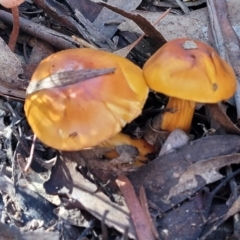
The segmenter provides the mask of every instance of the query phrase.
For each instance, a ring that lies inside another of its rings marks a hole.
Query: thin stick
[[[131,50],[147,35],[145,33],[142,35],[135,41],[126,47],[118,50],[114,52],[114,53],[123,57],[126,57]],[[168,9],[161,15],[159,17],[156,21],[157,22],[154,22],[153,26],[157,25],[171,10],[171,8]]]
[[[33,157],[34,153],[36,139],[36,135],[34,134],[33,140],[30,151],[30,154],[27,160],[27,163],[25,167],[24,171],[27,172],[32,162]]]
[[[131,183],[127,177],[123,175],[122,175],[117,178],[116,182],[121,191],[123,195],[130,212],[136,232],[138,239],[139,240],[154,240],[154,237],[149,227],[147,218],[143,211],[139,201],[136,195],[133,187]]]
[[[17,6],[12,8],[11,8],[13,19],[13,27],[12,32],[11,32],[9,41],[8,45],[12,52],[14,52],[14,51],[16,44],[19,33],[20,26],[19,21],[19,11]]]

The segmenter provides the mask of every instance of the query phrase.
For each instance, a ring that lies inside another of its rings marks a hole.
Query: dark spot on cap
[[[77,136],[79,134],[76,132],[74,132],[70,134],[69,137],[73,138]]]
[[[212,85],[213,91],[215,91],[219,88],[218,87],[217,83],[213,83]]]

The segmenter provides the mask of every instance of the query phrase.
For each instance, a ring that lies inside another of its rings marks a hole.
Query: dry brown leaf
[[[153,25],[146,19],[140,15],[138,14],[130,13],[116,7],[108,4],[102,1],[94,0],[94,1],[92,0],[92,1],[100,4],[119,14],[134,21],[144,32],[144,33],[150,37],[152,37],[159,41],[162,44],[166,42],[166,41],[159,31],[157,31]],[[159,16],[158,14],[158,16],[157,19]],[[155,20],[156,22],[156,19]]]
[[[50,171],[46,172],[43,174],[38,173],[29,168],[27,172],[25,172],[23,177],[19,181],[19,185],[27,188],[37,193],[46,199],[50,202],[58,206],[60,203],[59,197],[57,196],[48,195],[45,191],[44,187],[43,186],[44,182],[47,181],[50,175]],[[26,164],[25,159],[19,154],[17,154],[17,160],[20,168],[21,167],[22,168],[22,172],[24,172],[24,168]]]
[[[135,239],[135,233],[133,225],[130,219],[130,214],[128,209],[124,201],[121,201],[121,205],[113,202],[109,199],[106,195],[99,191],[96,192],[97,188],[95,184],[92,183],[82,176],[77,169],[77,163],[73,161],[78,159],[59,158],[52,172],[51,178],[45,185],[46,191],[49,193],[70,195],[68,196],[72,199],[65,199],[65,206],[68,205],[74,204],[74,208],[79,207],[84,209],[101,221],[106,211],[109,211],[105,219],[105,223],[108,227],[112,227],[122,233],[124,232],[126,227],[128,227],[128,236]]]
[[[200,240],[204,240],[207,239],[208,236],[215,230],[224,222],[231,217],[238,213],[239,213],[240,209],[240,197],[238,197],[238,199],[234,202],[230,208],[221,220],[208,231],[204,236],[200,238]]]
[[[55,240],[59,240],[60,238],[60,233],[58,232],[48,232],[44,230],[37,232],[33,232],[29,231],[29,232],[22,233],[22,236],[24,240],[37,240],[35,239],[42,240],[50,240],[48,239]]]
[[[231,217],[240,212],[240,197],[238,197],[238,199],[233,203],[231,207],[228,211],[227,214],[223,217],[223,221],[225,221],[230,217]]]
[[[169,153],[170,151],[174,151],[176,149],[181,147],[186,144],[190,139],[188,135],[183,131],[180,129],[176,129],[170,133],[167,139],[164,143],[159,153],[159,156]]]
[[[54,232],[48,232],[45,230],[41,230],[37,232],[32,231],[26,232],[21,232],[19,231],[21,230],[14,226],[9,227],[9,225],[5,224],[4,224],[0,222],[0,235],[1,240],[18,240],[22,239],[27,240],[37,240],[35,239],[42,240],[50,240],[48,239],[55,240],[59,240],[60,238],[60,233],[56,231]]]
[[[146,191],[148,199],[164,211],[181,202],[205,186],[209,182],[214,181],[222,177],[217,171],[220,167],[231,164],[231,163],[240,161],[239,155],[229,155],[239,151],[240,141],[240,137],[235,135],[220,135],[216,136],[211,136],[192,141],[178,149],[157,158],[145,166],[139,169],[138,171],[129,173],[129,178],[137,193],[142,185]],[[177,191],[176,186],[180,186],[182,192],[176,195]],[[218,156],[224,156],[219,158],[219,163],[218,160]],[[190,178],[189,187],[188,185],[188,181]],[[197,166],[199,166],[199,170],[198,172]],[[190,189],[187,191],[183,191],[186,189]],[[207,172],[209,169],[209,175]],[[180,178],[182,179],[180,183]]]
[[[16,56],[9,48],[2,39],[1,37],[0,39],[0,47],[1,51],[0,60],[1,69],[0,74],[0,80],[10,85],[15,88],[25,89],[26,84],[23,80],[19,78],[19,75],[23,73],[22,65]]]
[[[98,30],[99,28],[101,32],[107,39],[112,39],[117,30],[117,24],[111,24],[111,21],[116,23],[123,20],[122,14],[120,15],[115,13],[120,13],[111,9],[111,11],[106,5],[102,5],[106,7],[107,8],[103,8],[94,21],[94,25]],[[120,0],[122,1],[116,0],[108,0],[108,5],[114,6],[114,8],[119,10],[120,12],[121,10],[130,11],[135,10],[139,5],[141,2],[141,0],[130,1],[128,0]],[[92,0],[92,2],[99,3],[102,1],[98,1]]]
[[[238,14],[240,9],[239,2],[237,1],[231,1],[221,0],[218,1],[207,1],[207,5],[209,13],[210,25],[210,31],[209,37],[212,41],[221,57],[231,64],[235,72],[237,79],[238,83],[236,92],[234,97],[237,110],[237,114],[238,120],[240,117],[240,60],[239,62],[240,56],[240,43],[239,38],[234,30],[233,25],[233,21],[230,21],[230,16],[235,16],[233,17],[238,18],[239,14],[232,15],[232,9],[238,9]],[[238,26],[239,28],[239,21]]]
[[[206,106],[205,106],[209,113],[210,117],[218,123],[227,133],[236,134],[240,134],[240,129],[234,125],[230,119],[228,117],[222,110],[218,104],[206,104]]]
[[[30,79],[33,73],[40,62],[42,60],[50,55],[54,52],[53,49],[52,45],[46,42],[39,39],[37,40],[35,40],[31,53],[28,64],[27,63],[24,67],[24,73],[27,78]]]
[[[127,56],[134,47],[145,37],[145,34],[142,34],[138,39],[126,47],[125,47],[114,52],[116,54],[123,57],[127,57]],[[170,9],[169,9],[166,11],[162,14],[161,14],[157,20],[153,25],[154,26],[166,16],[170,11]]]
[[[233,164],[239,164],[240,162],[240,154],[236,153],[231,155],[221,156],[213,158],[207,160],[203,160],[189,166],[180,176],[176,185],[171,188],[169,193],[166,199],[167,201],[171,198],[186,191],[196,188],[199,184],[199,177],[207,184],[212,183],[224,177],[224,176],[219,173],[218,170],[223,167],[226,166]]]
[[[19,60],[16,56],[9,48],[2,39],[1,37],[0,40],[0,47],[1,51],[0,60],[1,67],[0,76],[0,95],[8,96],[14,98],[14,99],[23,100],[25,97],[25,89],[27,85],[27,83],[23,81],[23,80],[19,78],[19,74],[22,74],[23,72],[22,66]]]

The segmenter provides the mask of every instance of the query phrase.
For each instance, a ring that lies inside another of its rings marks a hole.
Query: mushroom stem
[[[19,27],[20,29],[19,22],[19,11],[17,5],[16,7],[12,7],[11,9],[13,18],[13,27],[12,32],[11,32],[9,41],[8,45],[11,50],[12,51],[14,52],[15,47],[19,33]]]
[[[174,111],[169,111],[163,114],[161,124],[161,126],[160,126],[162,130],[170,131],[170,132],[178,128],[183,130],[184,131],[188,132],[191,128],[191,124],[195,108],[196,102],[185,100],[183,100],[178,98],[170,97],[168,103],[166,107],[167,109],[171,109]]]

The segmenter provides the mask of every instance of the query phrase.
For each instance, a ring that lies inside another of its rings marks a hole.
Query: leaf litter
[[[135,149],[122,148],[120,155],[111,161],[104,159],[104,154],[113,149],[89,149],[74,153],[57,152],[36,141],[34,154],[30,155],[30,149],[33,136],[26,123],[21,107],[17,100],[24,101],[26,87],[31,76],[39,61],[53,52],[53,48],[58,49],[74,48],[85,45],[122,53],[142,66],[149,56],[167,41],[179,37],[192,37],[215,44],[216,50],[221,51],[217,44],[219,37],[212,39],[208,29],[208,15],[213,25],[217,24],[223,29],[222,36],[227,42],[226,50],[236,73],[238,61],[234,46],[238,46],[239,26],[236,1],[227,1],[230,23],[225,14],[218,23],[215,14],[208,10],[216,6],[209,0],[205,6],[196,9],[192,7],[201,6],[206,1],[190,1],[185,4],[191,12],[184,15],[171,14],[176,9],[176,2],[168,1],[172,8],[156,26],[153,25],[166,9],[165,1],[155,1],[152,5],[147,1],[108,1],[107,3],[99,1],[52,1],[34,0],[25,2],[20,8],[25,17],[20,19],[21,29],[25,32],[17,46],[17,55],[12,54],[2,40],[1,45],[5,58],[0,58],[1,65],[10,71],[2,71],[0,92],[2,96],[1,136],[2,144],[0,187],[1,197],[1,219],[0,232],[5,240],[10,236],[14,239],[44,239],[48,238],[59,239],[61,231],[63,239],[82,239],[87,236],[94,236],[115,239],[120,236],[140,239],[136,226],[140,227],[140,233],[146,225],[151,231],[152,239],[194,239],[216,239],[215,234],[219,233],[222,240],[232,235],[239,237],[239,229],[232,226],[228,227],[229,232],[222,230],[231,217],[237,226],[237,215],[240,207],[237,188],[231,187],[232,182],[239,187],[239,149],[240,137],[232,134],[240,134],[237,123],[239,112],[238,93],[233,100],[221,105],[206,105],[197,110],[193,122],[192,130],[190,136],[176,130],[170,134],[151,127],[150,138],[155,138],[155,143],[160,151],[149,157],[149,162],[142,162],[140,167],[134,163]],[[151,92],[142,115],[123,131],[133,136],[142,138],[146,133],[147,122],[156,115],[157,105],[164,106],[166,99]],[[126,181],[132,190],[122,198],[116,182],[120,179]],[[0,19],[4,22],[11,23],[11,15],[0,9]],[[25,172],[26,160],[31,155],[33,161],[29,170]],[[140,223],[132,216],[141,211]],[[131,206],[137,203],[141,210],[132,210]],[[221,14],[224,0],[216,8]],[[237,118],[235,112],[230,104],[235,104],[237,111]],[[139,194],[141,206],[136,198],[135,194]],[[33,19],[28,12],[36,12]],[[144,33],[148,35],[139,39],[139,35]],[[126,174],[130,181],[120,177]],[[42,14],[43,12],[49,16],[51,21]],[[236,34],[229,28],[232,24]],[[6,27],[1,27],[1,31],[5,32]],[[71,38],[73,34],[79,38]],[[41,25],[35,23],[37,20]]]

